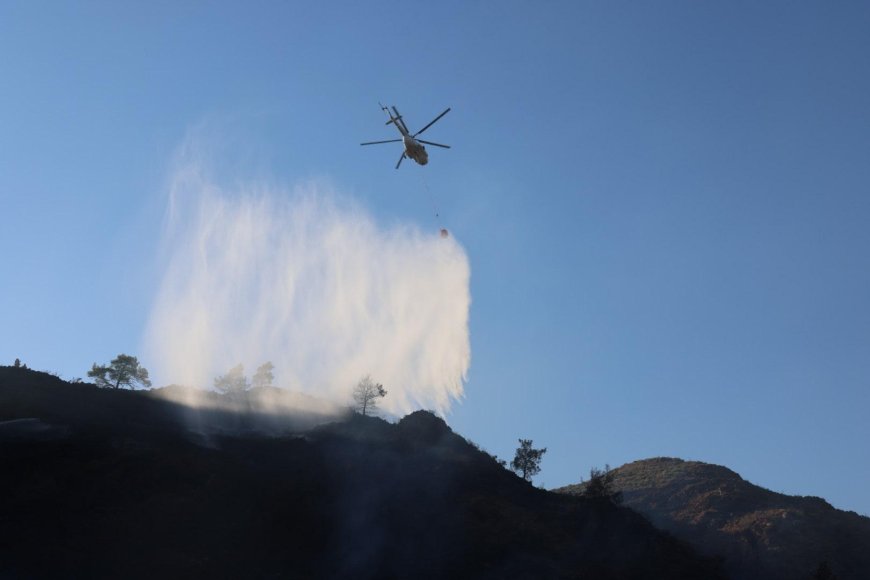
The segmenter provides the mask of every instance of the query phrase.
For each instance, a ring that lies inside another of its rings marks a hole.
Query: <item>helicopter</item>
[[[428,162],[428,155],[425,148],[422,144],[431,145],[444,148],[450,148],[450,146],[419,139],[417,137],[448,113],[452,109],[448,108],[420,130],[413,134],[410,133],[402,117],[396,107],[392,106],[392,112],[385,106],[379,103],[383,111],[387,113],[390,119],[386,124],[394,124],[403,136],[399,139],[396,139],[361,143],[362,146],[377,144],[397,142],[403,142],[404,148],[402,155],[396,165],[397,170],[404,159],[408,158],[412,159],[420,165],[426,165]]]

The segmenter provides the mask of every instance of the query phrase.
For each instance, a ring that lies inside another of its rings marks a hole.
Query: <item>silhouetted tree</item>
[[[16,358],[14,362],[14,368],[19,368],[21,367],[21,363],[19,358]]]
[[[259,367],[258,368],[252,379],[252,386],[256,388],[259,387],[271,387],[274,379],[273,371],[275,366],[270,362],[266,362]]]
[[[98,387],[118,389],[122,387],[128,387],[133,390],[137,384],[146,387],[151,387],[148,370],[140,365],[137,357],[124,354],[120,354],[106,366],[94,364],[91,370],[86,374],[93,379]]]
[[[819,565],[816,571],[812,577],[812,580],[837,580],[837,576],[833,572],[828,562],[823,560]]]
[[[244,374],[244,369],[243,364],[238,364],[227,372],[227,374],[218,377],[214,379],[214,385],[217,390],[225,394],[237,394],[245,392],[248,388],[247,378]]]
[[[510,468],[527,481],[531,481],[532,477],[540,472],[540,464],[542,460],[542,456],[546,453],[547,448],[536,449],[532,448],[533,440],[519,439],[520,446],[516,450],[515,458],[510,462]]]
[[[615,504],[622,503],[622,492],[615,488],[614,475],[610,468],[610,466],[606,464],[603,470],[594,467],[590,469],[590,478],[585,487],[584,494],[587,498],[605,499]]]
[[[364,416],[369,412],[374,412],[377,408],[377,399],[384,397],[387,393],[382,384],[376,383],[367,375],[353,388],[353,396],[356,410]]]

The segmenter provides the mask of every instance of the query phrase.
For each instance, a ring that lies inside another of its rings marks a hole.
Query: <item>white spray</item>
[[[315,183],[288,190],[252,184],[224,188],[204,176],[198,164],[190,162],[176,171],[170,190],[165,272],[150,316],[145,338],[147,362],[159,384],[175,383],[208,388],[215,377],[242,362],[250,375],[261,362],[273,362],[277,386],[326,398],[338,404],[348,403],[353,385],[367,373],[386,387],[388,394],[380,406],[391,413],[405,413],[420,407],[444,413],[461,397],[470,359],[468,324],[470,267],[464,250],[454,239],[423,232],[411,225],[381,228],[359,205]]]

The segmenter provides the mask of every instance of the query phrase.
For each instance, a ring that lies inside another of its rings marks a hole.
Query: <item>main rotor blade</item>
[[[402,162],[405,158],[406,156],[404,152],[403,152],[399,160],[396,165],[395,169],[398,169]]]
[[[417,139],[418,142],[426,144],[440,147],[445,148],[451,148],[450,146],[436,143],[427,141],[421,139]]]
[[[413,137],[415,137],[420,134],[421,134],[439,120],[451,110],[451,108],[447,108],[446,110],[439,115],[433,120],[428,124],[414,134]]]
[[[404,129],[404,133],[409,133],[409,131],[401,115],[395,106],[392,106],[392,108],[395,113],[397,123],[400,123],[403,129]]]
[[[392,140],[387,140],[381,141],[369,142],[361,143],[361,145],[384,144],[383,143],[399,142],[403,140],[401,139],[394,139]]]

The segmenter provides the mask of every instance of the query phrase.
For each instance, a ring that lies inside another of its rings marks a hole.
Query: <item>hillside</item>
[[[507,471],[429,412],[418,411],[395,423],[356,415],[325,423],[322,415],[263,422],[260,411],[229,411],[220,403],[207,412],[196,412],[145,392],[107,391],[85,384],[71,384],[46,374],[0,366],[0,516],[0,578],[91,578],[214,577],[240,578],[588,578],[602,579],[723,578],[714,564],[628,509],[539,490]]]
[[[840,580],[870,579],[870,518],[835,509],[821,498],[788,496],[770,491],[745,481],[736,473],[724,467],[698,462],[667,458],[657,458],[633,462],[613,470],[615,487],[624,493],[624,504],[648,516],[654,524],[684,539],[706,554],[724,556],[727,569],[737,578],[778,580],[808,578],[822,561],[827,561]],[[554,490],[569,494],[582,493],[583,483]]]

